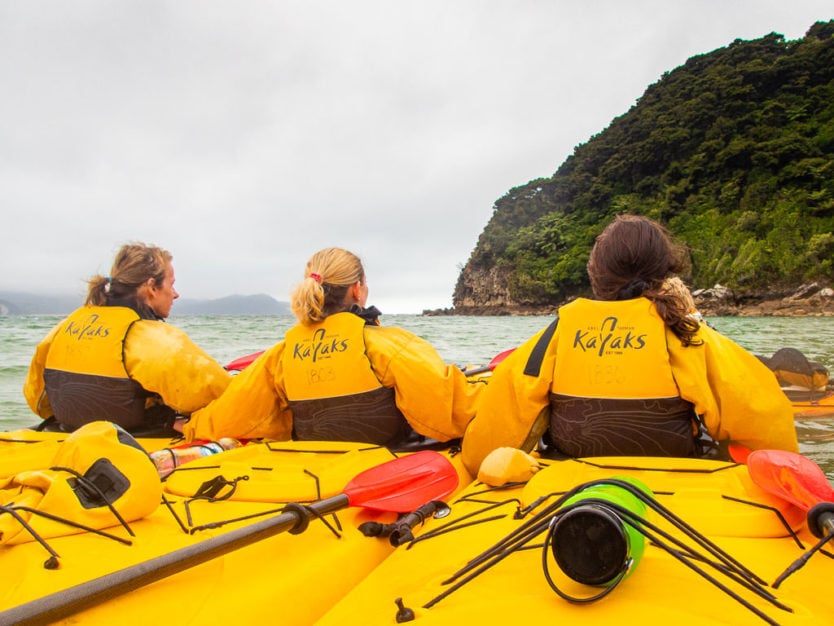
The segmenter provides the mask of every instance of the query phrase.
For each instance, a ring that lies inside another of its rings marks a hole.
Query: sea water
[[[433,317],[413,315],[383,315],[381,319],[385,325],[397,325],[408,329],[431,342],[446,362],[463,366],[487,364],[497,353],[517,345],[550,322],[546,317]],[[0,316],[0,431],[29,426],[40,420],[31,411],[23,399],[22,388],[28,367],[38,344],[54,325],[62,320],[63,316]],[[234,359],[267,348],[282,338],[285,331],[296,322],[293,316],[172,316],[168,321],[183,330],[210,355],[223,365]]]
[[[446,362],[461,366],[486,364],[500,352],[516,346],[549,324],[552,318],[545,316],[511,316],[489,317],[458,316],[382,315],[381,323],[406,328],[432,343]],[[811,360],[819,362],[834,373],[834,319],[823,317],[710,317],[707,321],[714,328],[755,354],[770,356],[782,347],[792,347],[800,350]],[[29,409],[22,396],[22,387],[30,361],[39,342],[53,326],[61,320],[61,316],[0,316],[0,431],[30,426],[40,420]],[[294,322],[293,316],[173,316],[169,321],[187,332],[191,338],[221,364],[268,347],[275,343]],[[797,420],[801,451],[822,466],[830,477],[834,477],[834,416]]]

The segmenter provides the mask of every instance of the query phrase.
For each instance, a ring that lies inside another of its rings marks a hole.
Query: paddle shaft
[[[276,516],[154,558],[12,608],[0,613],[0,626],[45,624],[66,617],[104,601],[139,588],[251,544],[292,529],[303,520],[303,513],[290,509]],[[343,493],[332,497],[312,503],[307,508],[319,515],[325,515],[350,506],[350,498]]]
[[[517,348],[511,348],[500,353],[493,358],[488,365],[468,370],[462,370],[467,377],[487,372],[488,371],[493,371],[507,356],[513,352]]]

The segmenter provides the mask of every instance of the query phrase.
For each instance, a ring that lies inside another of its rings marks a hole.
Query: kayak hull
[[[794,410],[794,416],[797,418],[809,418],[813,417],[834,416],[834,392],[827,390],[823,392],[809,392],[801,391],[788,394]]]

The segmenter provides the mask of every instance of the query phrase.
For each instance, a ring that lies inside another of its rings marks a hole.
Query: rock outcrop
[[[717,285],[712,288],[692,291],[697,307],[704,315],[717,316],[834,316],[834,289],[815,282],[802,285],[786,295],[775,293],[738,295],[728,288]]]
[[[738,294],[726,287],[719,284],[707,289],[695,289],[692,293],[698,310],[705,316],[772,316],[777,317],[834,316],[834,288],[814,282],[802,285],[792,290],[753,294]],[[506,286],[501,284],[500,276],[494,275],[487,281],[477,282],[478,294],[488,287],[494,295],[486,304],[477,302],[474,298],[462,299],[463,305],[448,309],[422,311],[424,315],[488,315],[499,316],[522,315],[553,315],[558,309],[558,305],[544,306],[525,305],[513,301]]]

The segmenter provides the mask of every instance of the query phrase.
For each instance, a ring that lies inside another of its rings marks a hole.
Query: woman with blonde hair
[[[291,295],[291,307],[299,322],[277,343],[234,378],[224,395],[196,414],[182,429],[187,439],[221,437],[353,441],[389,446],[398,450],[458,439],[474,414],[476,396],[482,386],[469,383],[459,367],[446,365],[430,343],[402,328],[380,326],[376,307],[367,308],[368,287],[364,269],[358,256],[342,248],[326,248],[312,255],[305,268],[304,278]]]
[[[514,448],[529,452],[539,443],[551,454],[567,456],[725,456],[728,443],[738,443],[753,449],[774,448],[798,451],[792,408],[772,373],[756,357],[696,318],[690,294],[669,278],[688,269],[685,251],[660,224],[640,215],[618,215],[596,239],[587,267],[595,299],[579,298],[561,307],[552,324],[519,347],[496,368],[463,440],[463,462],[476,475],[483,460],[498,448]]]
[[[36,349],[23,389],[28,405],[45,420],[40,429],[70,431],[86,423],[99,420],[111,421],[138,435],[148,436],[174,435],[173,422],[206,405],[223,391],[232,377],[181,330],[163,321],[169,316],[173,301],[180,296],[174,287],[175,278],[171,253],[161,248],[141,243],[128,243],[117,251],[109,276],[96,275],[88,281],[88,293],[85,304],[55,326]]]

